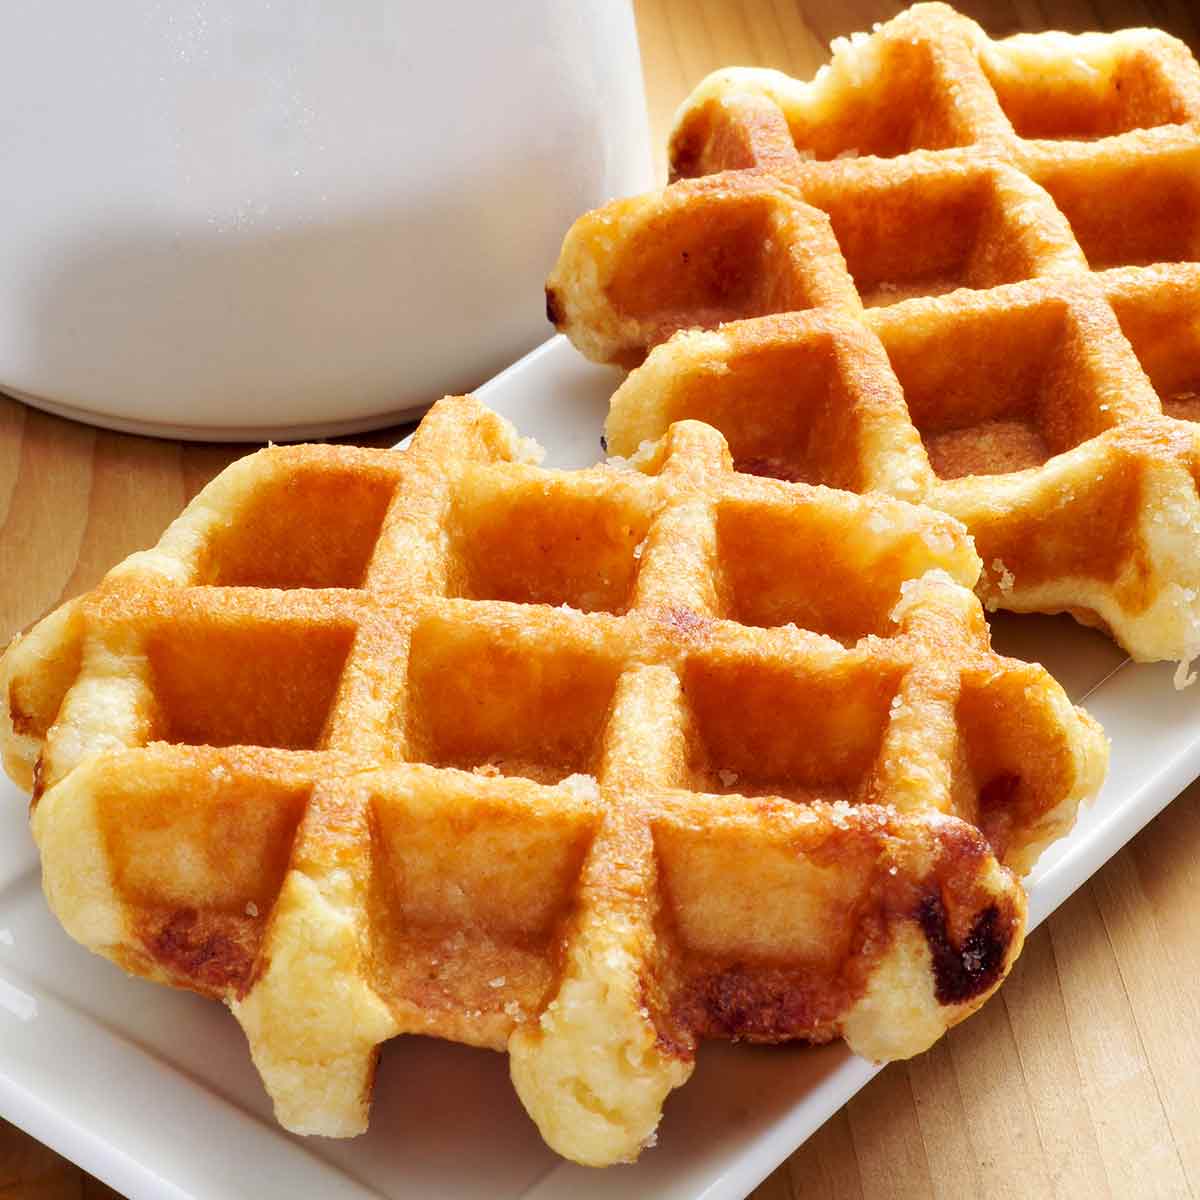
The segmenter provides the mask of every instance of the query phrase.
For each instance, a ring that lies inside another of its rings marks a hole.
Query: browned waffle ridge
[[[538,469],[508,424],[469,398],[439,402],[404,453],[321,446],[267,449],[230,467],[195,499],[152,550],[135,555],[13,644],[0,662],[7,769],[36,792],[32,819],[50,905],[73,937],[134,973],[224,999],[241,1024],[280,1120],[291,1130],[345,1137],[364,1129],[379,1043],[407,1031],[509,1051],[515,1088],[552,1147],[592,1165],[634,1157],[654,1131],[666,1094],[688,1077],[699,1038],[846,1040],[877,1060],[916,1053],[983,1002],[1005,976],[1022,943],[1026,900],[1017,878],[1100,785],[1108,752],[1102,733],[1042,669],[993,654],[974,584],[981,565],[961,524],[926,507],[734,473],[723,437],[699,422],[678,423],[631,468]]]
[[[1200,71],[1184,45],[1157,30],[1129,30],[1109,35],[1023,34],[997,41],[944,4],[919,4],[869,34],[835,42],[833,61],[807,84],[770,70],[730,69],[706,78],[680,110],[670,146],[675,184],[658,193],[610,204],[576,222],[548,285],[552,317],[588,357],[641,367],[616,395],[607,428],[610,450],[625,455],[681,417],[699,417],[723,430],[742,469],[922,500],[962,519],[974,536],[985,565],[979,591],[989,608],[1072,614],[1107,629],[1135,658],[1188,660],[1200,652],[1200,206]]]

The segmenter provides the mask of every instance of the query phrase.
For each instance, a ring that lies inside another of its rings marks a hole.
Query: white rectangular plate
[[[657,1146],[635,1166],[593,1171],[563,1163],[545,1149],[510,1089],[504,1056],[414,1037],[397,1038],[384,1049],[369,1134],[350,1141],[295,1138],[276,1126],[239,1029],[222,1005],[130,978],[71,942],[45,908],[23,798],[7,781],[0,788],[0,1113],[134,1200],[321,1197],[325,1200],[360,1200],[364,1197],[527,1198],[531,1200],[614,1200],[634,1195],[679,1200],[741,1198],[870,1079],[876,1069],[838,1045],[814,1049],[704,1046],[693,1080],[669,1099]],[[1111,772],[1103,794],[1070,835],[1045,855],[1031,879],[1030,924],[1038,924],[1200,772],[1200,686],[1179,694],[1172,686],[1173,666],[1128,664],[1110,642],[1064,618],[1004,617],[992,623],[996,642],[1006,653],[1041,660],[1104,725],[1113,741]],[[599,433],[617,373],[585,363],[563,339],[556,337],[489,383],[477,394],[547,448],[547,466],[583,466],[600,458]]]

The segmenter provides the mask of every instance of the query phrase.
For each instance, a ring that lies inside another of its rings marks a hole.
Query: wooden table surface
[[[1031,937],[1000,995],[923,1056],[888,1068],[754,1193],[757,1200],[908,1198],[1200,1197],[1200,932],[1191,909],[1200,893],[1200,787],[1193,785]],[[133,549],[151,544],[192,494],[245,448],[157,441],[102,432],[48,416],[0,396],[0,640],[60,601],[92,585],[112,563]],[[859,0],[638,0],[637,7],[658,169],[665,176],[664,140],[674,107],[707,71],[728,64],[773,66],[807,78],[825,58],[829,39],[887,18],[902,5]],[[1113,28],[1144,24],[1160,25],[1197,46],[1200,22],[1187,1],[1062,0],[981,2],[963,6],[995,34],[1042,28]],[[117,1195],[20,1132],[0,1121],[0,1199],[40,1200]],[[358,441],[387,446],[402,433],[391,429]]]

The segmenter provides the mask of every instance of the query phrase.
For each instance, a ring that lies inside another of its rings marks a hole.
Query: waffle
[[[915,1054],[982,1003],[1004,977],[1022,944],[1026,902],[1018,878],[1099,786],[1108,756],[1104,735],[1041,668],[995,655],[973,586],[981,565],[961,524],[926,507],[735,473],[722,435],[698,422],[679,422],[632,464],[568,472],[539,469],[507,423],[467,397],[440,401],[404,453],[321,446],[267,449],[230,467],[194,500],[153,550],[131,556],[90,593],[47,617],[0,659],[6,767],[34,790],[33,822],[49,903],[72,937],[136,974],[226,1000],[242,1026],[280,1122],[293,1131],[346,1137],[364,1129],[379,1043],[406,1032],[509,1051],[516,1090],[552,1148],[585,1164],[631,1159],[652,1136],[667,1092],[687,1079],[700,1038],[825,1041],[838,1036],[874,1060]]]
[[[678,114],[670,149],[676,183],[654,194],[610,204],[576,222],[548,285],[548,314],[588,357],[637,368],[615,399],[607,430],[611,450],[626,455],[678,418],[715,422],[744,469],[922,500],[964,521],[986,565],[978,589],[988,608],[1071,614],[1108,631],[1134,658],[1189,660],[1200,651],[1200,265],[1200,77],[1183,44],[1152,30],[1107,35],[1023,34],[997,42],[943,4],[921,4],[868,34],[835,43],[833,60],[808,84],[769,70],[726,69],[703,81]]]

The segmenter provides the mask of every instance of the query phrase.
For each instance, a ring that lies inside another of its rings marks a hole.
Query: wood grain
[[[753,1193],[757,1200],[942,1200],[1200,1196],[1200,933],[1191,908],[1200,891],[1200,787],[1193,786],[1034,934],[1000,996],[921,1058],[889,1067]],[[174,443],[94,431],[0,399],[0,639],[28,624],[58,601],[91,585],[118,558],[153,541],[188,498],[245,448]],[[674,108],[707,71],[730,64],[773,66],[806,78],[825,60],[829,39],[891,16],[902,4],[853,0],[636,0],[659,177],[665,177],[665,140]],[[1135,3],[1077,0],[960,3],[995,34],[1042,28],[1086,29],[1156,24],[1197,45],[1200,21],[1187,0]],[[7,1123],[0,1122],[0,1200],[101,1200],[114,1194]],[[404,430],[386,430],[358,441],[385,446]]]

